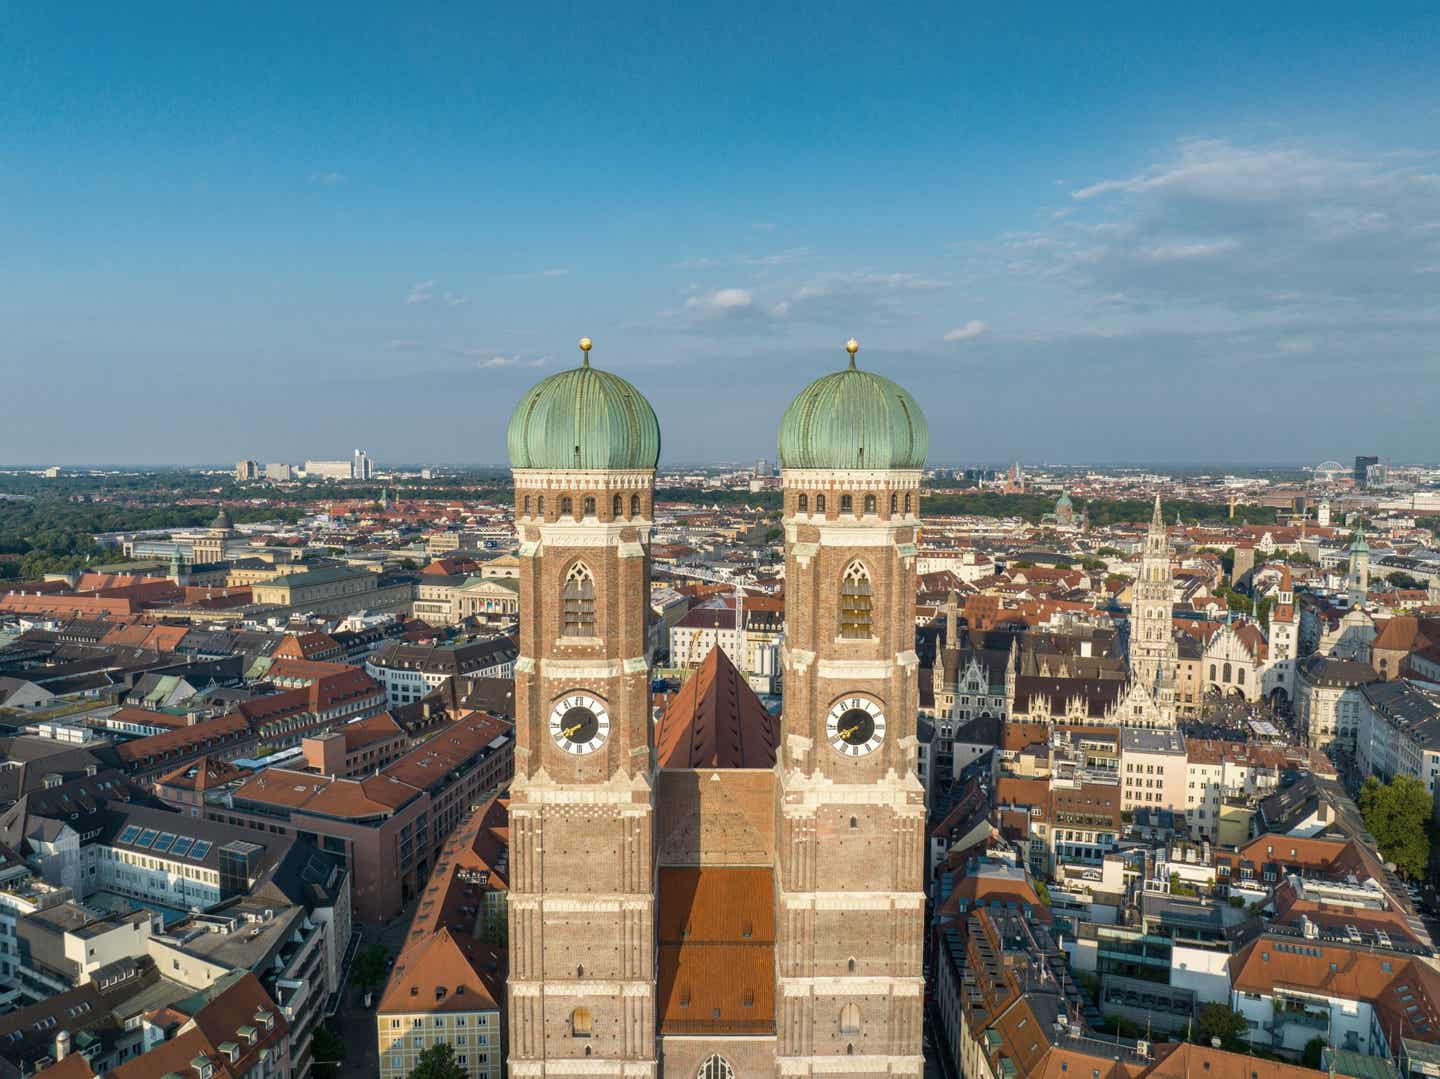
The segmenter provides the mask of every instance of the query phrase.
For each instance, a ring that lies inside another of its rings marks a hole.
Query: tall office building
[[[238,482],[248,482],[256,480],[260,474],[260,464],[253,460],[240,460],[236,466],[236,478]]]
[[[353,464],[351,478],[358,480],[369,480],[372,476],[372,463],[366,451],[362,449],[354,449],[353,454]]]
[[[1360,489],[1366,488],[1369,482],[1369,468],[1379,464],[1379,458],[1375,456],[1363,456],[1357,455],[1354,460],[1353,478],[1355,488]]]

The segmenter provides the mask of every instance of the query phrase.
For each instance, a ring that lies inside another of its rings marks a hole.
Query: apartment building
[[[500,1079],[504,1057],[504,947],[508,880],[508,804],[502,799],[492,799],[473,810],[449,837],[428,883],[375,1015],[381,1079],[406,1079],[422,1051],[433,1045],[446,1042],[453,1047],[456,1061],[472,1079]]]
[[[501,636],[489,638],[468,637],[436,645],[415,645],[399,642],[388,642],[365,659],[365,672],[384,688],[388,704],[393,707],[418,701],[453,677],[512,678],[519,647],[513,637]]]
[[[513,770],[513,724],[491,716],[481,715],[448,726],[378,772],[357,780],[273,767],[221,795],[206,809],[209,818],[255,830],[309,838],[322,850],[344,856],[351,875],[356,918],[369,922],[384,922],[395,916],[424,886],[448,834],[469,809],[508,782]]]
[[[1408,775],[1420,780],[1429,792],[1434,803],[1440,793],[1440,715],[1440,693],[1410,681],[1392,680],[1366,684],[1360,687],[1358,719],[1356,734],[1356,761],[1361,775],[1374,775],[1387,782],[1397,775]]]
[[[1379,680],[1380,676],[1366,663],[1316,654],[1300,661],[1297,667],[1296,690],[1296,721],[1309,747],[1323,751],[1337,751],[1353,756],[1356,751],[1356,740],[1363,700],[1362,687]]]

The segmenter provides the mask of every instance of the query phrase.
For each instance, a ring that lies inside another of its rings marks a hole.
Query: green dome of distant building
[[[233,524],[226,508],[222,506],[218,513],[209,526],[211,529],[222,530],[228,530],[233,529]]]
[[[512,414],[508,430],[508,449],[512,467],[528,469],[655,469],[660,451],[660,426],[651,405],[632,384],[620,377],[589,366],[590,340],[580,341],[585,358],[581,366],[549,376],[534,386],[521,400]]]
[[[1073,504],[1067,492],[1063,491],[1056,503],[1055,508],[1057,513],[1073,510]]]
[[[803,390],[788,407],[781,422],[778,443],[779,460],[785,469],[918,469],[923,467],[929,444],[928,426],[915,399],[894,381],[856,367],[854,356],[859,346],[852,340],[846,344],[851,356],[849,367],[820,378]]]

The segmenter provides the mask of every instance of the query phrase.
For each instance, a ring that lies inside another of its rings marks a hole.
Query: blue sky
[[[1009,5],[77,4],[0,7],[0,462],[169,462],[338,456],[362,444],[381,462],[501,462],[508,408],[534,379],[572,364],[579,335],[595,338],[594,362],[632,378],[657,406],[669,462],[772,456],[778,416],[799,387],[845,359],[839,343],[857,335],[861,361],[915,390],[930,418],[933,462],[1315,461],[1373,451],[1398,461],[1435,459],[1440,379],[1440,11],[1434,4]]]

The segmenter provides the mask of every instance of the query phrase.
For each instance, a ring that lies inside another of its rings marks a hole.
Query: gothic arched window
[[[1223,681],[1229,683],[1232,678],[1232,668],[1231,663],[1227,661],[1223,666]]]
[[[538,513],[543,519],[545,512],[545,496],[538,496]]]
[[[851,495],[847,494],[842,494],[840,502],[840,513],[853,513],[853,500]]]
[[[583,517],[592,517],[596,515],[597,511],[596,499],[592,496],[587,496],[583,498],[582,509]]]
[[[523,502],[524,508],[524,515],[529,517],[531,508],[531,496],[526,495]]]
[[[639,517],[640,513],[640,496],[637,494],[632,494],[630,501],[630,515],[632,518]]]
[[[911,511],[911,493],[906,493],[904,497],[904,512],[908,515]]]
[[[1210,680],[1214,682],[1217,678],[1217,666],[1213,662],[1210,666]]]
[[[890,496],[889,507],[890,513],[893,515],[898,512],[898,495],[893,492]]]
[[[573,1010],[570,1017],[571,1035],[577,1038],[590,1038],[593,1033],[593,1019],[590,1010],[584,1007],[580,1007]]]
[[[712,1054],[701,1065],[696,1074],[696,1079],[735,1079],[734,1069],[726,1059],[717,1054]]]
[[[798,496],[798,511],[802,513],[808,513],[808,495],[803,493]]]
[[[866,495],[864,501],[864,514],[869,515],[874,515],[877,510],[877,503],[874,495]]]
[[[1237,667],[1237,683],[1242,686],[1245,684],[1245,669],[1242,667]]]
[[[847,566],[841,586],[840,621],[840,634],[842,638],[863,639],[873,637],[871,580],[867,570],[858,560]]]
[[[617,494],[613,496],[612,507],[612,516],[615,520],[621,518],[623,513],[623,499],[621,495]]]
[[[595,632],[595,615],[594,611],[595,591],[593,574],[585,562],[575,562],[566,577],[563,590],[563,636],[593,636]]]
[[[861,1013],[858,1005],[852,1002],[845,1005],[842,1009],[840,1015],[840,1032],[845,1035],[855,1035],[860,1033],[861,1025]]]
[[[562,496],[560,500],[560,512],[561,516],[573,516],[573,499],[569,496]]]
[[[817,494],[816,499],[816,512],[822,514],[825,512],[825,498],[824,494]]]

